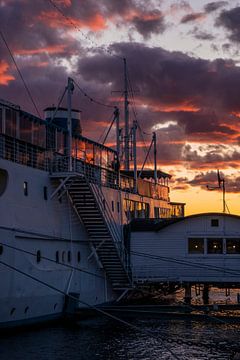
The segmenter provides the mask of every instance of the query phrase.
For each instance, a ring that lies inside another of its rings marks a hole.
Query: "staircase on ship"
[[[131,273],[129,265],[129,257],[125,248],[120,230],[114,220],[113,216],[99,184],[90,181],[86,174],[82,174],[77,172],[53,172],[50,176],[53,181],[58,183],[56,189],[52,195],[52,197],[56,195],[59,197],[67,193],[70,201],[79,219],[83,224],[88,234],[92,250],[92,255],[95,255],[100,265],[105,271],[115,291],[123,291],[132,287]]]

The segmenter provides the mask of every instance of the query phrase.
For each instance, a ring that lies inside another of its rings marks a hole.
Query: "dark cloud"
[[[134,16],[132,20],[131,21],[132,24],[136,29],[144,38],[148,38],[153,34],[162,33],[165,31],[166,27],[162,13],[158,10],[153,11],[146,13],[148,14],[142,15]]]
[[[215,171],[210,171],[198,173],[192,180],[185,180],[188,185],[200,187],[208,192],[211,187],[216,187],[215,191],[222,191],[221,187],[217,189],[218,185],[217,170]],[[240,177],[236,175],[224,175],[224,172],[220,172],[221,179],[222,178],[224,178],[225,182],[225,186],[227,193],[239,193],[240,191]],[[177,183],[179,182],[180,183],[179,179],[176,179]]]
[[[188,1],[181,0],[181,1],[176,2],[170,5],[170,9],[172,12],[187,11],[188,11],[188,12],[192,10],[192,9]]]
[[[223,11],[221,13],[217,19],[216,21],[216,25],[218,26],[222,26],[230,32],[229,37],[230,40],[234,42],[240,42],[240,20],[239,22],[240,16],[240,7],[236,7],[234,8],[229,10]]]
[[[214,12],[215,11],[224,6],[228,5],[228,1],[214,1],[209,3],[204,6],[204,10],[208,13]]]
[[[191,22],[194,22],[204,18],[205,17],[205,13],[201,12],[197,12],[199,13],[192,13],[188,14],[183,17],[182,16],[181,23],[184,24]]]
[[[194,27],[194,28],[191,32],[191,33],[196,39],[201,40],[214,40],[215,36],[208,32],[206,32],[204,31],[199,29],[198,27]]]

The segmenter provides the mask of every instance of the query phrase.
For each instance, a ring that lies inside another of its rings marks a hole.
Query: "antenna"
[[[226,213],[226,209],[227,209],[229,213],[231,213],[230,212],[226,203],[225,195],[226,191],[225,186],[225,181],[224,177],[221,177],[220,172],[218,169],[217,172],[218,186],[216,186],[206,185],[207,189],[210,190],[222,189],[222,193],[223,197],[222,196],[223,209],[223,213]]]

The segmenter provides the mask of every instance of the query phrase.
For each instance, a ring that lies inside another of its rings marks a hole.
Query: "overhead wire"
[[[84,269],[61,262],[56,262],[56,260],[41,255],[41,258],[48,261],[56,264],[61,265],[72,270],[74,270],[85,273],[89,275],[96,276],[94,277],[104,278],[104,276],[96,274]],[[27,250],[4,243],[1,242],[0,245],[4,247],[4,246],[10,249],[18,251],[36,257],[36,253],[31,252]]]
[[[12,60],[19,75],[22,81],[26,91],[33,105],[36,112],[40,119],[41,117],[41,116],[35,101],[34,100],[30,90],[25,80],[24,79],[23,75],[16,61],[12,51],[11,50],[5,37],[3,34],[2,30],[0,30],[0,35],[9,53]]]

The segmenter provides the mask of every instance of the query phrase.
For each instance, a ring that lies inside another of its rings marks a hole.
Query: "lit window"
[[[207,252],[210,254],[222,254],[223,252],[223,239],[217,238],[209,238],[211,239],[207,239]]]
[[[189,238],[188,241],[188,250],[189,254],[204,254],[204,239],[202,238]]]
[[[232,238],[230,239],[226,239],[226,253],[229,254],[240,254],[240,239],[238,238]]]

